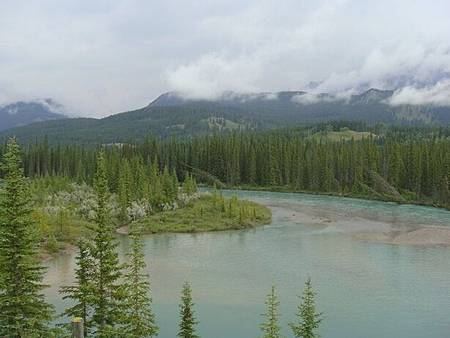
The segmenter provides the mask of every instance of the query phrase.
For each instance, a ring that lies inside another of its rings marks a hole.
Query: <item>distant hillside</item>
[[[0,130],[27,125],[33,123],[44,121],[66,118],[63,114],[64,110],[63,106],[59,104],[51,99],[43,99],[45,100],[31,101],[21,101],[0,106]]]
[[[326,141],[331,141],[336,142],[343,141],[358,140],[367,139],[371,137],[375,138],[378,136],[370,132],[359,132],[351,130],[347,128],[342,128],[338,131],[326,130],[317,132],[313,134],[310,138],[319,141],[323,140]]]
[[[259,130],[335,120],[362,121],[368,124],[382,123],[393,124],[450,124],[450,107],[416,106],[407,105],[399,106],[391,106],[388,101],[394,92],[372,89],[346,99],[327,94],[314,95],[298,91],[271,93],[246,94],[226,93],[216,100],[188,100],[175,93],[167,93],[162,95],[145,108],[114,115],[101,119],[71,119],[43,122],[2,132],[0,137],[16,135],[24,142],[33,141],[37,138],[47,135],[51,141],[65,143],[74,141],[87,142],[102,142],[106,143],[130,140],[138,140],[150,135],[162,137],[177,136],[191,136],[219,132],[229,132],[239,130]]]

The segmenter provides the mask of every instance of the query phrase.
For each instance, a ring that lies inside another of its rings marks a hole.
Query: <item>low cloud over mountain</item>
[[[353,95],[373,87],[397,91],[393,104],[403,103],[432,102],[441,105],[447,102],[442,93],[446,91],[445,83],[450,77],[450,2],[442,0],[431,1],[389,0],[370,1],[350,0],[287,0],[280,2],[269,0],[255,0],[245,1],[229,0],[185,2],[156,0],[90,1],[65,1],[50,0],[35,2],[0,2],[0,75],[0,104],[30,97],[54,97],[74,111],[86,116],[103,116],[141,106],[163,91],[176,91],[191,99],[213,99],[228,91],[244,93],[302,89],[316,95],[323,93]]]

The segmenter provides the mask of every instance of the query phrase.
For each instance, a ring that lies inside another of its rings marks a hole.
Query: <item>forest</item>
[[[70,335],[69,318],[82,318],[84,337],[154,337],[159,330],[153,312],[149,278],[144,272],[143,242],[140,238],[144,232],[214,230],[268,223],[270,219],[258,205],[222,197],[218,189],[226,187],[288,191],[301,191],[426,204],[449,208],[450,147],[449,130],[444,128],[381,127],[371,129],[353,122],[351,131],[341,123],[317,125],[314,129],[300,128],[260,132],[239,132],[189,138],[158,139],[149,137],[143,142],[89,145],[76,144],[56,145],[46,140],[21,147],[14,138],[0,147],[2,187],[0,203],[1,238],[0,247],[0,337],[64,337]],[[42,296],[44,268],[40,260],[42,249],[58,252],[67,241],[77,247],[76,283],[61,288],[61,296],[74,304],[63,313],[63,326],[55,326],[55,313]],[[308,279],[298,310],[298,323],[290,323],[291,330],[296,337],[315,337],[321,318],[314,305],[314,292]],[[183,287],[180,308],[179,337],[197,337],[191,287],[187,282]],[[260,328],[264,337],[280,337],[280,330],[277,295],[274,286],[266,301],[267,312]],[[116,229],[125,223],[132,243],[126,264],[118,261]],[[214,187],[211,197],[197,197],[197,182]],[[339,135],[352,136],[341,139]]]
[[[125,263],[119,262],[116,226],[111,217],[111,197],[105,153],[102,148],[96,152],[92,180],[93,207],[88,213],[93,220],[85,225],[85,233],[76,240],[77,252],[74,284],[63,286],[60,291],[62,299],[71,300],[71,305],[61,314],[56,314],[51,304],[47,302],[43,294],[44,289],[43,278],[46,270],[39,256],[40,242],[37,238],[36,216],[33,212],[33,205],[30,182],[24,175],[21,150],[15,139],[10,139],[2,155],[1,169],[3,178],[0,201],[0,301],[0,336],[10,338],[61,337],[99,337],[103,338],[156,337],[159,331],[155,314],[152,309],[151,284],[145,272],[146,264],[143,252],[142,229],[139,224],[132,224],[130,235],[132,243]],[[307,279],[296,317],[299,321],[288,324],[296,337],[315,337],[322,315],[316,311],[311,281]],[[183,286],[179,310],[180,319],[178,337],[187,338],[197,338],[197,324],[191,286],[187,281]],[[260,327],[263,337],[280,337],[279,303],[274,285],[265,302],[267,309]],[[175,173],[171,175],[166,167],[161,175],[156,169],[154,180],[159,187],[160,208],[164,209],[168,203],[173,203],[179,187]],[[228,203],[214,190],[212,198],[214,204],[225,213],[233,214],[233,208],[239,207],[238,200],[232,199]],[[182,190],[191,197],[196,191],[196,182],[190,175],[186,175]],[[249,206],[240,204],[239,221],[247,214]],[[119,191],[129,184],[126,176],[119,180]],[[125,190],[123,198],[130,196],[131,190]],[[124,170],[127,175],[134,171]],[[257,209],[253,206],[254,218]]]
[[[310,128],[287,129],[264,132],[237,132],[225,135],[219,134],[194,138],[176,138],[166,139],[148,138],[144,141],[104,145],[105,158],[110,191],[124,195],[122,180],[127,179],[130,183],[131,200],[140,200],[153,188],[148,185],[157,170],[172,175],[174,179],[182,181],[186,174],[191,175],[199,182],[210,186],[322,193],[403,202],[427,204],[444,207],[449,207],[450,147],[450,128],[389,127],[381,126],[370,128],[354,122],[350,127],[356,131],[363,131],[369,136],[358,139],[334,139],[326,136],[327,129],[339,135],[345,127],[341,121],[333,124],[323,124]],[[98,148],[102,146],[76,144],[66,145],[50,145],[48,140],[24,146],[24,164],[26,176],[33,177],[62,176],[78,182],[92,184],[95,170],[95,159]],[[160,192],[152,192],[151,198],[160,198]]]
[[[0,232],[0,337],[65,337],[71,335],[70,318],[82,318],[84,337],[152,337],[158,334],[156,315],[152,309],[151,287],[149,278],[145,273],[142,235],[147,232],[187,232],[237,229],[270,223],[270,212],[258,204],[222,196],[220,188],[262,189],[280,191],[299,191],[395,201],[401,203],[421,203],[448,208],[450,204],[449,184],[450,170],[450,145],[449,130],[445,128],[381,127],[370,129],[361,124],[354,123],[351,130],[341,123],[321,124],[313,128],[298,128],[256,132],[238,132],[197,137],[164,139],[148,138],[142,142],[89,145],[76,144],[56,145],[47,140],[21,146],[14,137],[0,147],[1,165]],[[41,258],[42,250],[59,252],[69,242],[77,249],[75,283],[61,288],[61,297],[73,304],[56,320],[54,311],[42,295],[44,268]],[[317,337],[317,330],[322,319],[315,307],[313,285],[307,280],[297,313],[298,323],[290,323],[294,337]],[[187,282],[183,287],[180,306],[179,338],[197,337],[191,285]],[[267,312],[260,328],[264,337],[280,337],[279,301],[274,286],[266,299]],[[117,229],[122,229],[133,241],[126,262],[119,262],[117,250]],[[198,194],[198,183],[213,188],[209,194]]]

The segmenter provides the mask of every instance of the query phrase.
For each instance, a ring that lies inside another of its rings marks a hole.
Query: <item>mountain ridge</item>
[[[0,106],[0,130],[6,130],[10,128],[23,126],[38,122],[68,118],[65,114],[65,108],[59,103],[50,98],[42,99],[27,101],[19,101],[6,104]]]
[[[389,104],[390,98],[394,95],[394,91],[373,88],[361,93],[345,97],[326,93],[316,94],[303,91],[285,91],[274,93],[256,93],[244,94],[228,92],[215,99],[190,99],[173,92],[162,94],[145,107],[112,115],[99,119],[92,118],[76,119],[61,119],[37,123],[22,127],[10,129],[0,133],[1,138],[15,135],[26,143],[45,136],[57,143],[80,142],[93,143],[106,143],[139,140],[150,135],[160,137],[180,136],[184,137],[221,132],[230,132],[238,130],[263,130],[288,127],[300,124],[311,124],[335,120],[360,121],[370,124],[382,123],[393,124],[450,124],[450,107],[419,106],[407,105],[396,106]]]

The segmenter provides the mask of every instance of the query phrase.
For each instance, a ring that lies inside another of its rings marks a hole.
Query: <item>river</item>
[[[185,279],[192,283],[199,333],[202,338],[255,338],[260,336],[259,325],[264,318],[260,315],[265,312],[264,301],[272,285],[276,286],[280,299],[281,323],[285,337],[292,337],[287,324],[294,319],[298,298],[306,279],[310,277],[317,292],[317,308],[324,313],[320,332],[323,338],[439,338],[450,337],[450,245],[413,245],[407,241],[391,241],[392,236],[420,229],[446,229],[450,224],[450,212],[433,208],[326,196],[246,191],[228,192],[269,206],[273,213],[273,222],[269,225],[251,230],[195,234],[172,234],[150,235],[145,237],[145,253],[152,284],[154,307],[162,338],[175,338],[177,333],[179,293]],[[68,254],[50,261],[46,281],[51,287],[45,291],[48,298],[60,312],[65,305],[58,294],[58,288],[73,281],[74,257]],[[120,236],[120,256],[126,252],[129,244],[127,236]]]

